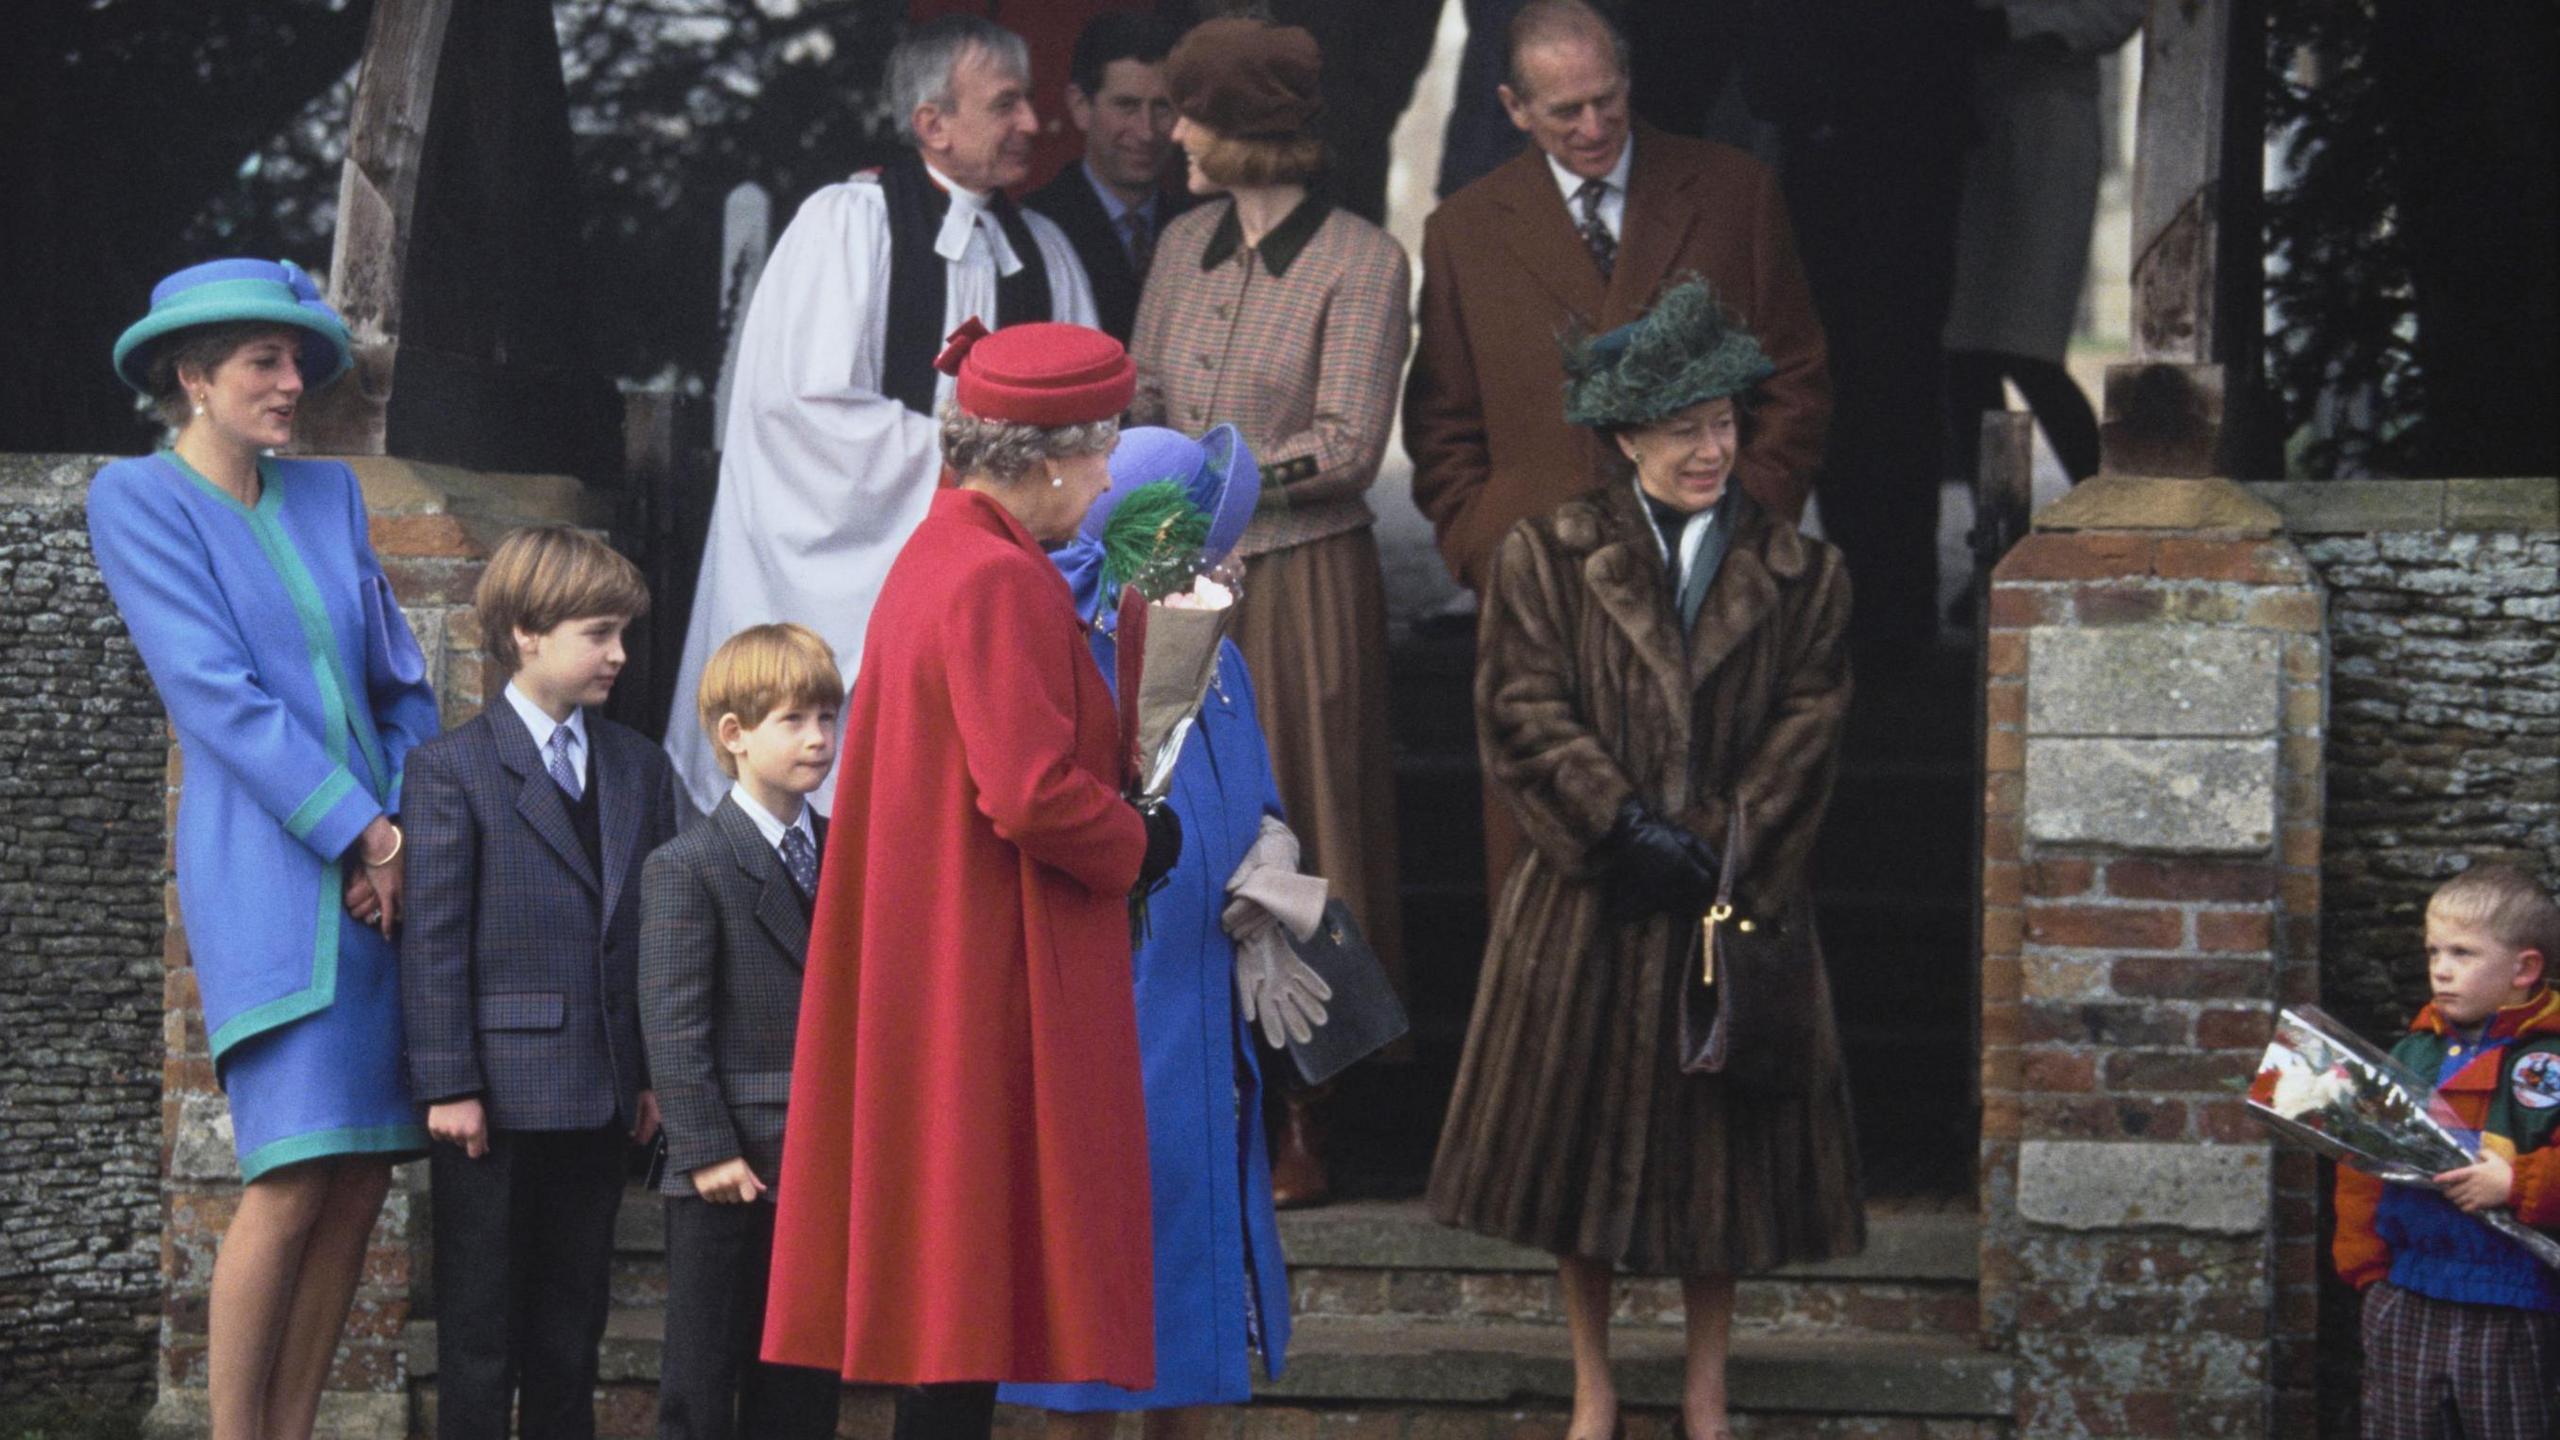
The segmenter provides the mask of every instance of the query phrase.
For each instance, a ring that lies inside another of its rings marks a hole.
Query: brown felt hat
[[[1165,75],[1172,102],[1180,114],[1225,136],[1243,138],[1288,138],[1307,133],[1322,108],[1319,81],[1322,55],[1310,31],[1249,18],[1223,18],[1206,21],[1188,32],[1167,57]]]

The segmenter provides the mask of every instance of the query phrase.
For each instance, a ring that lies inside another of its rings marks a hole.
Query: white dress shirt
[[[816,853],[813,827],[810,820],[811,808],[804,802],[792,821],[787,824],[771,814],[750,792],[742,781],[733,784],[729,793],[742,811],[749,817],[765,840],[779,855],[784,837],[791,831],[798,830],[810,844],[812,854]]]
[[[1612,168],[1603,179],[1607,187],[1598,206],[1599,217],[1613,239],[1623,239],[1623,223],[1634,138],[1631,133],[1622,145],[1620,154]],[[1578,229],[1583,217],[1577,195],[1587,182],[1549,154],[1546,161],[1566,203],[1568,213]]]
[[[586,787],[589,774],[588,757],[589,746],[581,707],[573,709],[566,722],[555,721],[511,679],[504,688],[503,695],[530,731],[547,771],[553,732],[564,729],[570,734],[567,746],[570,764],[579,778],[581,794]]]

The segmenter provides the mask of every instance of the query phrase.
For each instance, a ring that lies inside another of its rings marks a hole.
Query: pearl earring
[[[1064,484],[1063,476],[1053,472],[1050,481],[1052,488],[1062,488]]]

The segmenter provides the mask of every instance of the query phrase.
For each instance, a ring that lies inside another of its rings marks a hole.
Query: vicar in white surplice
[[[718,768],[694,705],[702,665],[723,639],[748,625],[789,620],[813,626],[832,644],[848,682],[856,675],[873,602],[892,559],[924,515],[940,474],[938,411],[954,383],[933,368],[948,334],[974,316],[993,327],[1038,319],[1097,324],[1089,283],[1066,236],[1046,218],[1014,208],[1002,191],[1025,180],[1036,122],[1028,95],[1028,50],[1017,35],[980,18],[954,15],[917,28],[890,53],[886,88],[913,154],[812,194],[780,237],[748,307],[737,354],[717,492],[667,732],[667,748],[692,801],[707,812],[733,784]],[[813,800],[831,809],[833,776]]]

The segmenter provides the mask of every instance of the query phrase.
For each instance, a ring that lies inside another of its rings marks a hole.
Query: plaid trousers
[[[2446,1302],[2401,1289],[2384,1280],[2365,1292],[2361,1324],[2364,1359],[2361,1434],[2364,1440],[2547,1440],[2560,1430],[2560,1316],[2504,1307]]]

